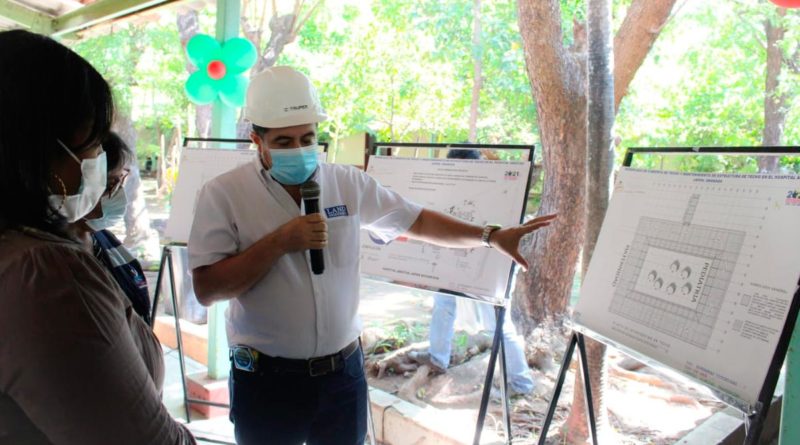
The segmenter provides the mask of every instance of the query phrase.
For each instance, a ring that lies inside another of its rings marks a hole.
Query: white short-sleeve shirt
[[[325,270],[322,275],[313,275],[307,251],[288,253],[279,258],[267,274],[247,292],[231,300],[227,312],[227,333],[229,345],[248,345],[268,355],[296,359],[305,359],[334,353],[355,339],[361,331],[361,323],[357,314],[359,291],[360,227],[367,229],[388,241],[406,232],[417,218],[422,208],[383,187],[372,178],[356,168],[322,163],[313,178],[319,183],[321,190],[319,206],[328,226],[328,245],[323,251]],[[303,213],[301,209],[279,183],[274,180],[263,167],[257,155],[253,162],[243,165],[208,182],[200,191],[188,246],[190,269],[210,265],[245,250],[263,237]]]

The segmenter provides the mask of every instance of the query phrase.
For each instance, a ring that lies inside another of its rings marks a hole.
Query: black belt
[[[234,369],[248,372],[267,371],[286,373],[304,374],[313,377],[324,375],[344,369],[345,361],[359,348],[359,342],[357,338],[341,350],[333,354],[309,359],[291,359],[268,356],[252,348],[244,346],[235,346],[230,349],[230,357]]]

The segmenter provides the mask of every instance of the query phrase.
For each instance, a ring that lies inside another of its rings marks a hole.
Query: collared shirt
[[[321,164],[314,177],[321,189],[319,207],[328,225],[328,246],[322,251],[326,270],[320,275],[313,275],[307,251],[291,252],[280,257],[265,276],[249,290],[231,301],[227,311],[227,332],[229,345],[247,345],[269,355],[295,359],[303,359],[335,353],[357,337],[362,329],[357,314],[359,291],[360,228],[364,227],[388,242],[407,231],[417,218],[422,208],[380,185],[377,181],[355,168],[330,164]],[[262,238],[303,213],[287,191],[269,175],[256,155],[253,163],[243,165],[208,182],[199,194],[188,246],[190,269],[212,264],[243,251]]]
[[[50,445],[55,444],[104,445],[111,443],[122,445],[160,444],[183,445],[196,443],[189,432],[173,420],[161,401],[164,367],[161,347],[151,330],[133,310],[130,303],[107,270],[80,243],[34,229],[17,229],[0,232],[0,384],[0,444]]]

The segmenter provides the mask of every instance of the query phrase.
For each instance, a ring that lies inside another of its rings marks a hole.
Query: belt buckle
[[[237,346],[232,348],[230,353],[234,366],[236,369],[248,372],[255,372],[257,368],[258,352],[246,347]]]
[[[322,376],[327,374],[335,370],[335,355],[332,355],[328,357],[323,357],[309,360],[309,375],[312,377]],[[318,372],[315,369],[315,364],[320,363],[325,363],[325,360],[330,360],[330,367],[329,369]]]

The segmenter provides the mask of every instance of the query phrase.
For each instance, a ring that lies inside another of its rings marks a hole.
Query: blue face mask
[[[289,185],[297,185],[303,183],[311,177],[318,165],[317,144],[313,144],[308,146],[294,149],[270,149],[272,161],[272,166],[270,170],[270,175],[277,181],[282,184]]]
[[[127,198],[123,187],[119,187],[114,194],[110,197],[103,196],[100,201],[103,214],[101,218],[86,220],[86,223],[92,230],[97,231],[107,229],[114,226],[122,221],[124,217],[128,203]]]

